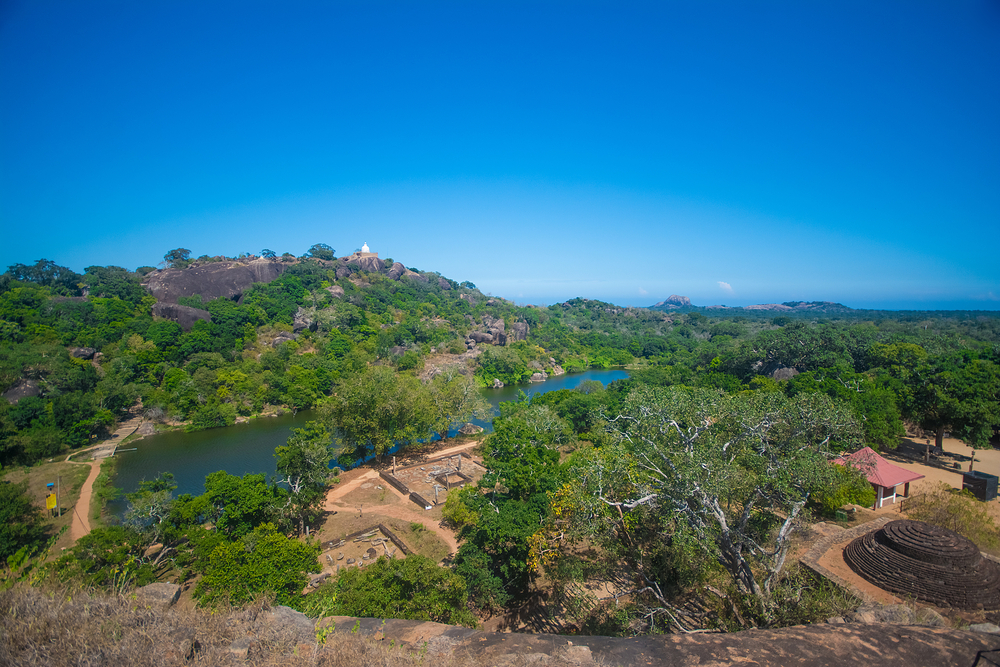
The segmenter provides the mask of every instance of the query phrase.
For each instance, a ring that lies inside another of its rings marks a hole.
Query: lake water
[[[292,428],[302,427],[306,422],[316,417],[316,412],[311,410],[277,417],[256,419],[244,424],[190,433],[178,431],[149,436],[135,443],[136,451],[123,451],[117,454],[117,472],[114,484],[128,493],[136,491],[140,481],[153,479],[162,472],[173,472],[178,487],[174,494],[188,493],[196,495],[203,492],[205,475],[220,470],[240,476],[250,473],[276,474],[274,449],[286,442]],[[562,389],[572,389],[587,380],[596,380],[606,384],[629,376],[623,370],[591,370],[582,373],[566,374],[541,383],[483,390],[484,394],[495,408],[502,401],[515,400],[522,389],[528,395]],[[124,510],[124,500],[108,506],[116,515]],[[491,423],[476,421],[485,428],[490,429]]]

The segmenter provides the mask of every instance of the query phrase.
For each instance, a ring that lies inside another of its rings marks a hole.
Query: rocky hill
[[[271,283],[301,261],[289,259],[274,259],[251,257],[236,259],[219,259],[206,262],[195,262],[183,268],[168,268],[148,273],[143,284],[157,301],[153,308],[153,315],[178,322],[187,330],[198,320],[212,321],[210,313],[206,310],[180,303],[183,298],[200,296],[204,303],[219,298],[226,298],[241,303],[244,295],[256,283]],[[334,260],[308,259],[330,270],[332,279],[348,278],[357,272],[380,273],[393,280],[411,279],[426,283],[433,278],[445,291],[453,288],[452,282],[435,274],[430,276],[409,270],[400,262],[388,264],[376,256],[355,254]]]
[[[868,667],[973,665],[982,654],[1000,649],[1000,635],[938,627],[893,624],[835,623],[733,633],[704,633],[623,638],[486,632],[422,621],[328,616],[317,622],[291,609],[259,602],[250,606],[211,612],[185,608],[174,603],[179,586],[156,584],[121,596],[73,591],[43,591],[22,585],[0,592],[0,663],[13,665],[123,664],[162,667],[177,665],[383,665],[387,667],[427,665],[438,667],[493,667],[577,665],[722,666],[733,665],[826,667],[830,665]]]

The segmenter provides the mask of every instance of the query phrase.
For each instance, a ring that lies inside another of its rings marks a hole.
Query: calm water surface
[[[195,495],[203,493],[205,475],[220,470],[239,476],[251,473],[275,474],[274,449],[286,442],[292,428],[302,427],[308,420],[316,418],[316,412],[311,410],[277,417],[256,419],[245,424],[190,433],[172,432],[147,437],[135,443],[136,451],[119,452],[115,485],[130,493],[136,490],[140,481],[153,479],[162,472],[172,472],[178,485],[175,494],[189,493]],[[528,395],[562,389],[572,389],[587,380],[596,380],[606,384],[629,376],[622,370],[592,370],[581,373],[567,374],[536,384],[482,390],[495,409],[501,401],[515,400],[522,389]],[[124,500],[108,507],[115,513],[124,512]],[[491,423],[476,421],[485,428],[490,429]]]

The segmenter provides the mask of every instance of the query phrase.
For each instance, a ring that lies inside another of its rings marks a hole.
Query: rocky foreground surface
[[[752,630],[735,633],[709,633],[628,638],[484,632],[420,621],[365,619],[333,617],[321,620],[320,625],[333,623],[338,633],[355,633],[385,641],[403,642],[419,649],[426,645],[428,654],[463,654],[476,663],[500,666],[520,664],[641,665],[663,666],[752,665],[761,667],[810,666],[854,666],[973,665],[981,653],[1000,649],[1000,635],[941,628],[879,624],[822,624],[771,630]]]
[[[632,638],[488,632],[430,622],[334,616],[315,621],[287,607],[274,607],[257,617],[260,630],[292,637],[299,654],[323,651],[338,644],[337,636],[350,635],[408,648],[444,661],[498,667],[521,665],[608,665],[697,666],[751,665],[759,667],[811,666],[822,667],[832,665],[867,667],[974,665],[982,655],[998,651],[992,660],[1000,657],[1000,628],[984,624],[975,631],[902,624],[916,621],[911,610],[901,605],[858,613],[851,623],[838,618],[835,622],[771,630],[751,630],[734,633],[697,633],[682,635],[643,636]],[[151,605],[170,606],[180,588],[167,584],[153,584],[140,593]],[[263,646],[252,629],[232,643],[229,653],[242,660]],[[317,637],[323,638],[324,646],[317,644]]]
[[[772,630],[622,638],[486,632],[422,621],[341,617],[328,617],[315,621],[287,607],[268,605],[265,599],[244,607],[203,611],[177,602],[181,587],[160,582],[129,593],[112,595],[76,590],[41,590],[18,584],[0,592],[0,664],[16,666],[125,665],[140,667],[229,666],[280,667],[357,667],[362,664],[389,667],[431,667],[624,666],[811,666],[883,667],[997,664],[1000,653],[1000,628],[986,624],[968,629],[907,625],[916,619],[899,606],[863,612],[827,623]]]

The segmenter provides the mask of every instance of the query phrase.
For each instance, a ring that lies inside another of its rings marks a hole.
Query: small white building
[[[868,446],[852,454],[840,457],[834,460],[834,464],[845,465],[850,465],[862,471],[874,488],[876,493],[876,499],[873,509],[878,509],[887,504],[893,504],[897,497],[904,498],[909,497],[909,488],[910,482],[925,478],[922,474],[916,473],[890,463]],[[902,492],[897,491],[900,485],[904,485]]]

